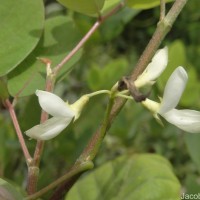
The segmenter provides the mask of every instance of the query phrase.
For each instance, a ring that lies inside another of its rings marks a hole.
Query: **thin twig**
[[[80,41],[70,52],[57,66],[53,69],[53,72],[56,76],[58,73],[65,63],[66,63],[72,58],[74,54],[76,54],[79,49],[84,45],[91,36],[99,27],[107,18],[111,16],[124,6],[124,2],[123,1],[112,10],[107,14],[106,15],[99,18],[94,24],[91,28],[86,34]]]
[[[173,5],[172,7],[162,21],[159,21],[159,22],[155,31],[152,37],[144,51],[140,57],[132,73],[131,72],[131,77],[132,81],[136,80],[136,79],[145,69],[148,64],[151,60],[164,38],[170,30],[173,24],[180,13],[184,6],[187,2],[189,0],[176,0]]]
[[[165,3],[166,5],[165,0],[160,0],[160,20],[158,21],[162,21],[164,19],[165,15],[165,5],[166,7]]]
[[[39,174],[39,168],[40,162],[44,147],[44,141],[37,140],[37,143],[35,149],[32,165],[28,170],[28,174],[27,189],[27,193],[30,195],[36,192],[37,190],[37,186]],[[54,87],[55,79],[55,77],[50,73],[49,75],[49,71],[51,71],[51,66],[50,68],[51,62],[49,59],[41,58],[39,59],[46,64],[47,71],[46,86],[46,91],[52,92]],[[41,123],[43,123],[47,120],[49,115],[44,111],[42,109],[41,118]]]
[[[14,126],[19,140],[20,144],[26,160],[26,162],[28,166],[30,165],[32,161],[32,157],[31,157],[27,147],[25,143],[21,129],[19,125],[18,119],[17,119],[15,111],[13,107],[13,106],[9,100],[8,98],[6,101],[5,99],[5,105],[7,108],[9,112]]]

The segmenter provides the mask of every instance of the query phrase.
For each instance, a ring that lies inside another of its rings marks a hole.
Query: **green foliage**
[[[105,0],[104,5],[101,11],[101,12],[104,16],[106,14],[111,10],[118,4],[120,4],[118,3],[122,0]]]
[[[9,95],[6,82],[3,78],[0,78],[0,99],[3,100],[7,99],[9,96]]]
[[[9,200],[22,200],[23,198],[21,194],[16,191],[15,187],[10,184],[9,183],[2,179],[0,179],[0,199]]]
[[[100,10],[101,10],[104,4],[105,0],[86,0],[88,1],[80,0],[75,0],[77,1],[71,0],[57,0],[66,7],[70,9],[87,15],[92,16],[98,16],[100,14]]]
[[[12,70],[20,63],[30,54],[37,44],[41,36],[43,28],[44,22],[44,8],[43,4],[41,0],[33,0],[35,1],[27,0],[21,0],[17,1],[7,0],[1,2],[0,7],[1,28],[0,37],[0,42],[1,46],[0,53],[0,76],[8,74]]]
[[[108,89],[112,87],[113,83],[117,82],[117,80],[118,80],[126,73],[128,66],[127,60],[123,58],[113,59],[109,64],[108,62],[105,66],[101,67],[95,64],[92,67],[88,73],[87,79],[87,83],[90,89],[95,91],[96,90],[104,89]],[[113,72],[116,75],[114,76],[113,77]]]
[[[124,8],[115,15],[104,22],[104,24],[100,28],[100,32],[104,41],[109,41],[114,38],[116,38],[119,34],[123,32],[125,25],[135,17],[140,11],[138,10],[126,8]]]
[[[43,57],[52,60],[52,67],[57,65],[62,59],[66,55],[71,51],[75,44],[80,40],[81,36],[76,27],[72,19],[68,17],[64,16],[56,16],[46,20],[44,33],[42,38],[37,46],[30,56],[27,57],[14,71],[9,74],[8,79],[8,88],[11,95],[16,96],[19,92],[19,96],[25,96],[33,94],[37,89],[44,89],[45,87],[46,72],[46,68],[45,64],[35,58],[39,57]],[[68,63],[64,65],[64,66],[58,75],[57,80],[61,79],[65,75],[70,71],[76,62],[80,59],[82,51],[80,49],[73,57]]]
[[[77,200],[84,199],[91,200],[95,199],[116,200],[126,199],[127,200],[137,199],[150,200],[167,200],[171,199],[176,200],[180,199],[180,185],[177,179],[174,175],[172,171],[171,166],[167,160],[160,156],[151,154],[141,154],[139,155],[127,156],[127,155],[119,157],[116,159],[105,164],[93,171],[76,183],[67,196],[64,200],[71,200],[69,199]]]
[[[127,0],[127,5],[135,9],[149,9],[157,6],[160,5],[160,0]],[[171,2],[175,0],[166,0],[168,1],[164,1],[167,2]]]
[[[177,176],[186,192],[191,193],[198,192],[199,186],[198,181],[200,174],[199,144],[200,140],[199,135],[185,134],[177,128],[165,122],[163,127],[156,123],[151,114],[139,104],[129,101],[118,116],[104,140],[102,147],[95,161],[97,169],[85,175],[72,189],[66,199],[78,199],[78,194],[83,199],[92,199],[97,196],[102,199],[102,195],[107,199],[128,199],[167,200],[171,199],[176,200],[180,199],[180,185],[175,176]],[[0,36],[1,49],[0,54],[0,76],[6,76],[0,79],[0,96],[6,99],[9,95],[19,97],[15,108],[22,132],[39,123],[41,110],[37,98],[34,94],[36,89],[45,89],[46,66],[36,57],[49,58],[52,62],[52,68],[56,66],[74,47],[95,22],[95,18],[89,17],[107,14],[121,0],[59,1],[67,6],[67,10],[56,2],[45,1],[45,14],[43,2],[38,0],[32,1],[22,0],[16,1],[6,0],[0,4],[0,16],[2,20]],[[84,46],[60,71],[56,81],[55,93],[72,103],[83,94],[100,89],[110,89],[118,80],[127,75],[134,67],[140,54],[149,40],[156,27],[159,17],[159,0],[146,1],[128,0],[128,5],[106,20]],[[169,47],[169,63],[167,68],[152,88],[149,98],[156,100],[158,95],[162,96],[165,85],[172,71],[179,65],[185,67],[189,77],[187,87],[178,107],[183,108],[200,110],[200,90],[199,81],[200,63],[198,59],[200,55],[199,40],[199,1],[188,1],[187,5],[164,42]],[[41,162],[41,167],[38,188],[42,188],[65,173],[74,163],[101,122],[104,115],[107,102],[106,94],[92,98],[84,109],[82,115],[56,138],[45,143],[45,150]],[[22,187],[26,179],[24,175],[27,170],[16,134],[6,109],[1,105],[0,120],[0,175],[15,182]],[[2,187],[5,195],[11,192],[17,199],[24,199],[17,193],[12,193],[12,189],[4,189],[7,182],[0,180],[0,196]],[[24,136],[27,145],[32,155],[34,151],[36,142]],[[167,160],[172,164],[175,174],[172,171],[171,166]],[[44,13],[47,19],[44,23]],[[14,188],[10,184],[7,188]],[[151,152],[155,154],[145,154]]]

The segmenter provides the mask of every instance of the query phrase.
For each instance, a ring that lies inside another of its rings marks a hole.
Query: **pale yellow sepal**
[[[70,108],[74,111],[75,114],[74,121],[78,119],[81,113],[83,108],[89,100],[89,97],[87,95],[83,95],[82,97],[72,104],[70,105],[68,104]]]

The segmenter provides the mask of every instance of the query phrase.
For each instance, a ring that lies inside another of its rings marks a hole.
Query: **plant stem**
[[[110,126],[109,121],[110,123],[110,118],[112,107],[114,103],[114,97],[111,95],[108,103],[104,119],[103,120],[102,124],[99,128],[94,134],[90,140],[82,153],[79,157],[74,165],[68,173],[72,170],[78,166],[82,163],[89,161],[91,161],[94,159],[98,152],[101,144],[103,140],[109,126]],[[62,199],[62,197],[66,191],[68,191],[80,176],[82,174],[76,174],[76,176],[71,178],[69,181],[66,181],[60,186],[58,188],[51,197],[50,200],[58,199]]]
[[[44,141],[42,141],[38,140],[36,146],[34,154],[34,159],[33,157],[34,163],[35,166],[39,166],[41,157],[43,151],[44,145]],[[45,90],[49,92],[52,92],[54,88],[54,85],[55,81],[54,76],[48,75],[50,76],[47,76],[46,84],[46,88]],[[49,115],[44,111],[43,110],[41,114],[41,118],[40,122],[43,123],[48,119]]]
[[[86,95],[86,96],[91,97],[101,94],[110,94],[110,90],[100,90],[95,92],[87,94]]]
[[[27,165],[29,166],[32,162],[32,157],[31,157],[27,147],[24,140],[22,132],[20,128],[18,120],[16,116],[15,110],[14,110],[13,106],[9,100],[8,98],[6,101],[5,99],[5,105],[7,108],[9,112],[14,126],[20,143],[22,150],[26,160]]]
[[[159,22],[155,31],[152,37],[144,51],[140,57],[131,75],[131,77],[132,81],[136,80],[136,79],[144,70],[148,64],[151,60],[155,53],[158,48],[166,35],[170,30],[173,24],[188,0],[176,0],[166,16],[160,21]]]
[[[124,2],[122,1],[121,3],[117,5],[114,9],[110,11],[107,15],[100,17],[99,18],[94,24],[91,28],[86,34],[80,41],[70,52],[57,66],[53,69],[53,72],[55,75],[58,74],[58,73],[65,63],[69,61],[77,52],[87,41],[91,36],[99,27],[107,18],[111,16],[124,6]]]
[[[37,186],[39,174],[39,168],[40,162],[44,147],[44,141],[37,140],[37,143],[35,149],[32,165],[29,167],[28,172],[27,191],[28,194],[30,195],[36,192],[37,190]],[[53,91],[55,80],[55,76],[50,73],[49,75],[49,71],[51,71],[50,64],[51,60],[50,62],[47,58],[46,60],[47,73],[46,84],[46,91],[50,91],[49,92]],[[44,111],[42,111],[41,116],[41,123],[44,123],[48,118],[48,113],[47,113]],[[43,60],[45,60],[44,58]]]
[[[78,174],[93,168],[94,165],[93,164],[91,161],[87,161],[82,163],[80,163],[82,164],[78,166],[72,170],[68,173],[64,175],[52,183],[50,184],[46,187],[37,192],[36,193],[29,196],[24,199],[25,200],[30,200],[35,199],[41,196],[57,186],[58,185],[69,179],[77,174]]]
[[[165,7],[166,9],[165,4],[165,0],[160,0],[160,20],[158,21],[162,21],[164,19],[165,15]]]
[[[80,162],[82,162],[86,160],[93,160],[97,154],[99,150],[101,144],[107,131],[108,127],[110,114],[114,103],[114,97],[111,96],[108,103],[106,110],[105,116],[104,118],[101,126],[96,132],[90,140],[88,144],[77,161]]]

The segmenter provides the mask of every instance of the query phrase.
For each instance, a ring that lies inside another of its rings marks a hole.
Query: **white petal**
[[[162,103],[161,101],[161,105],[159,113],[162,114],[176,107],[181,97],[186,85],[188,77],[186,72],[183,67],[179,67],[175,69],[175,70],[172,74],[168,80],[166,85],[165,88]]]
[[[73,117],[75,114],[73,110],[71,109],[70,108],[61,98],[54,94],[49,92],[38,90],[35,92],[39,99],[39,103],[43,110],[50,114],[51,115],[57,117]]]
[[[173,109],[168,112],[161,115],[170,123],[187,132],[192,133],[200,133],[200,112],[193,110],[181,110]]]
[[[30,137],[39,140],[47,140],[51,139],[55,137],[63,130],[68,126],[72,119],[73,118],[67,118],[53,117],[42,123],[44,124],[37,125],[26,131],[25,134]]]
[[[152,59],[152,62],[150,63],[149,64],[145,70],[138,78],[135,82],[135,86],[138,88],[139,88],[147,84],[151,84],[159,77],[166,67],[168,62],[168,49],[166,46],[165,48],[158,50]]]

